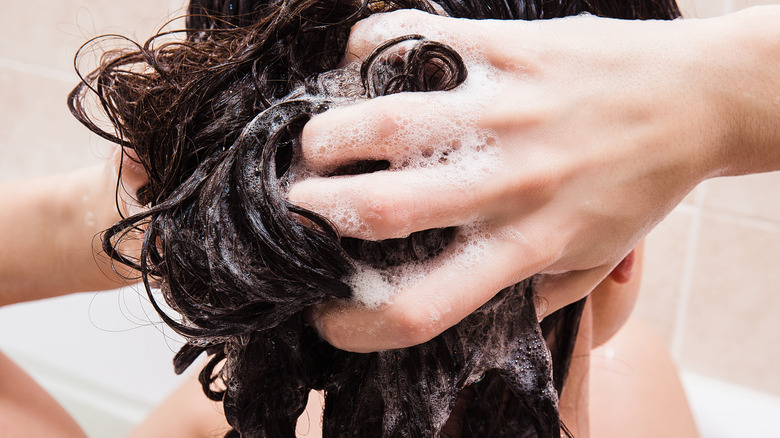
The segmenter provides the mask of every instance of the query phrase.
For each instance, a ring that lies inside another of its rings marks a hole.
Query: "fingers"
[[[381,97],[350,106],[331,109],[312,118],[304,127],[301,137],[301,165],[307,169],[319,174],[331,173],[344,166],[367,160],[388,160],[393,168],[439,162],[439,154],[445,153],[450,154],[465,146],[473,148],[486,141],[490,133],[477,127],[478,107],[471,90],[460,90],[456,92],[435,92],[436,99],[432,99],[433,93],[405,93]]]
[[[534,250],[518,250],[516,243],[508,239],[482,232],[466,237],[466,242],[456,246],[452,252],[436,260],[436,266],[429,266],[430,272],[423,272],[419,280],[401,287],[393,298],[392,303],[381,309],[369,310],[350,303],[329,303],[314,310],[312,319],[323,338],[338,348],[356,352],[364,352],[407,347],[428,341],[476,310],[502,289],[541,269],[545,259]],[[516,265],[523,265],[523,270],[518,272]]]
[[[495,175],[503,168],[497,140],[491,131],[477,128],[475,103],[464,103],[458,92],[437,93],[436,106],[432,105],[429,95],[412,93],[382,97],[350,107],[332,109],[313,118],[305,127],[302,136],[301,166],[317,174],[329,174],[345,166],[368,160],[389,161],[391,170],[347,177],[314,178],[294,184],[288,195],[291,202],[321,214],[330,219],[343,235],[374,240],[407,236],[412,232],[432,228],[460,225],[478,216],[482,206],[494,200],[493,191],[499,188]],[[449,115],[445,118],[436,117],[442,110]]]
[[[499,187],[494,181],[497,166],[490,162],[493,157],[487,156],[475,160],[468,166],[461,163],[400,171],[386,171],[346,177],[314,178],[295,184],[288,194],[289,200],[295,204],[323,215],[331,221],[342,235],[371,240],[405,237],[414,232],[428,229],[462,225],[480,219],[481,212],[487,209],[486,205],[494,203],[494,193]]]
[[[562,274],[550,275],[541,275],[536,284],[536,305],[537,315],[541,318],[545,317],[569,304],[577,301],[586,296],[600,283],[607,277],[615,265],[608,264],[591,269],[579,271],[573,271]]]

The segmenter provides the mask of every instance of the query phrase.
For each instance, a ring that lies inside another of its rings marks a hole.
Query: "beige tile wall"
[[[780,347],[776,341],[780,331],[780,171],[768,174],[712,180],[703,184],[648,237],[647,254],[641,297],[635,313],[651,323],[667,341],[678,363],[687,370],[780,395]],[[685,14],[705,17],[718,15],[744,7],[779,2],[773,1],[724,0],[680,1]]]
[[[4,24],[0,29],[0,148],[0,181],[68,170],[99,161],[106,156],[108,145],[97,140],[70,115],[65,103],[67,94],[78,81],[73,68],[73,57],[77,49],[89,38],[112,32],[146,38],[183,4],[183,0],[125,0],[121,1],[97,0],[27,0],[14,2],[6,1],[3,5]]]

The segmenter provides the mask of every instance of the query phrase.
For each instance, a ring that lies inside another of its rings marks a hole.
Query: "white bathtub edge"
[[[780,437],[780,402],[780,398],[748,388],[732,384],[690,372],[681,372],[681,378],[702,438],[741,438],[750,436],[765,437]]]
[[[5,349],[4,353],[17,363],[29,374],[69,412],[90,438],[119,438],[124,436],[147,415],[153,406],[147,401],[138,399],[96,384],[83,376],[68,372],[46,361],[13,349]]]

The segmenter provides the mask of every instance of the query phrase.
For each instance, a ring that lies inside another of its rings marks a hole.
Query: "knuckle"
[[[359,59],[365,59],[381,41],[378,38],[377,32],[373,29],[379,16],[374,15],[358,22],[352,27],[348,41],[347,48],[347,55]]]
[[[332,314],[326,313],[315,320],[315,327],[319,334],[326,342],[339,349],[350,351],[354,346],[352,345],[353,339],[348,328],[345,324]]]
[[[395,108],[388,105],[384,105],[385,101],[380,99],[376,101],[377,109],[376,107],[375,121],[377,128],[377,134],[380,140],[387,140],[396,135],[399,129],[399,121],[395,113]]]
[[[397,336],[398,342],[404,346],[411,346],[420,344],[429,341],[439,334],[438,327],[433,316],[429,314],[424,306],[416,306],[414,307],[405,307],[394,314],[393,320],[393,324],[397,329]]]
[[[332,329],[327,323],[320,327],[320,335],[323,339],[334,347],[341,350],[350,351],[350,345],[347,341],[345,336],[337,329]]]
[[[399,233],[402,233],[404,225],[399,213],[398,205],[392,193],[376,188],[366,189],[366,195],[364,203],[360,207],[358,213],[365,223],[367,227],[373,231],[379,238],[397,237]]]

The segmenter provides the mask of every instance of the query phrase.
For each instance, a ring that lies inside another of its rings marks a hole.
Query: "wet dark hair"
[[[459,436],[559,437],[561,426],[557,406],[571,358],[584,299],[553,314],[538,325],[533,303],[533,278],[502,291],[473,314],[429,342],[410,348],[359,355],[339,350],[322,341],[303,316],[305,309],[332,299],[348,299],[352,294],[346,280],[354,271],[356,260],[380,269],[428,259],[443,253],[459,230],[452,228],[428,230],[406,238],[375,242],[340,237],[326,219],[286,201],[284,187],[297,160],[298,136],[307,119],[341,101],[411,91],[451,90],[464,81],[468,73],[459,55],[446,45],[414,35],[386,43],[360,69],[338,68],[351,25],[374,12],[411,7],[433,12],[428,2],[415,0],[381,1],[335,0],[236,1],[191,1],[185,39],[165,42],[160,35],[133,49],[106,52],[98,69],[85,76],[69,97],[70,110],[87,128],[134,152],[150,178],[138,193],[139,202],[150,209],[119,222],[104,234],[104,250],[116,261],[139,269],[152,304],[166,323],[188,340],[173,360],[177,372],[183,372],[202,352],[211,355],[199,378],[207,396],[223,402],[232,437],[291,437],[311,389],[325,390],[323,429],[325,437],[437,437],[457,404],[459,413],[446,430]],[[586,12],[622,18],[674,18],[680,15],[673,0],[491,1],[440,1],[436,1],[449,16],[512,19],[544,19]],[[143,249],[137,261],[117,250],[118,243],[135,230],[143,233]],[[389,162],[369,161],[334,170],[331,174],[352,174],[388,170]],[[116,131],[104,131],[95,121],[86,102],[93,92]],[[153,283],[158,284],[166,301],[181,317],[171,317],[158,305],[152,292]],[[402,56],[392,50],[399,43],[408,47]]]

